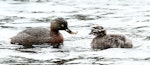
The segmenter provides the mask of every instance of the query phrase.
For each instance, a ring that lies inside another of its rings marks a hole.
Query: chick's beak
[[[90,32],[89,35],[92,35],[92,32]]]

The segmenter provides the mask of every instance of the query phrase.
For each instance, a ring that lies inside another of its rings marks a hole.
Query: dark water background
[[[61,65],[59,64],[68,65],[122,65],[149,65],[150,63],[150,34],[149,36],[150,30],[150,1],[148,0],[61,0],[7,0],[1,0],[0,3],[0,64],[35,64],[46,64]],[[56,17],[61,17],[65,18],[68,22],[71,29],[75,31],[79,31],[77,35],[71,35],[65,32],[66,31],[61,31],[61,33],[63,33],[65,40],[64,44],[64,48],[60,49],[54,49],[50,47],[47,45],[38,45],[33,48],[25,49],[21,48],[22,46],[10,44],[10,37],[14,36],[15,35],[19,32],[29,27],[36,27],[41,26],[46,28],[50,28],[50,20]],[[95,24],[98,24],[104,26],[108,31],[108,33],[123,34],[127,36],[128,38],[132,39],[134,47],[131,49],[112,48],[110,49],[99,51],[95,51],[91,50],[90,45],[91,39],[92,41],[93,36],[88,35],[90,31],[90,27]]]

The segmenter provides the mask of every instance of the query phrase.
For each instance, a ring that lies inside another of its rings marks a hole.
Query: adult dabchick
[[[32,47],[32,45],[37,45],[45,43],[47,43],[51,45],[55,48],[59,48],[61,44],[62,45],[63,45],[64,39],[62,35],[59,31],[60,30],[64,30],[71,34],[76,34],[76,33],[71,31],[68,27],[68,24],[66,20],[63,19],[65,18],[55,18],[55,19],[51,21],[51,23],[50,30],[45,28],[40,27],[30,28],[27,29],[20,32],[15,36],[14,35],[11,39],[11,43],[13,44],[18,43],[20,45],[22,45],[26,47]]]

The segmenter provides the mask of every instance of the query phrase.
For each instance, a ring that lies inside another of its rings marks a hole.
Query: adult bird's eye
[[[64,24],[61,24],[61,27],[64,27]]]

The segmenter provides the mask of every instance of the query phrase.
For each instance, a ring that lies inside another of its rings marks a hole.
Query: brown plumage
[[[90,34],[97,36],[94,38],[93,39],[91,43],[91,47],[94,49],[101,49],[101,50],[109,48],[132,48],[133,47],[132,42],[131,40],[127,38],[123,35],[117,34],[107,34],[105,29],[103,28],[105,27],[99,26],[96,26],[92,27]]]
[[[14,35],[11,39],[11,43],[13,44],[17,43],[26,47],[32,47],[32,45],[36,45],[40,44],[47,43],[51,45],[55,48],[57,48],[61,45],[63,45],[64,40],[62,34],[58,31],[60,30],[64,30],[71,34],[76,34],[76,33],[71,31],[68,27],[68,25],[67,21],[66,21],[62,18],[57,18],[51,21],[51,25],[50,30],[45,28],[40,27],[28,28],[27,29],[20,32],[15,36]]]

